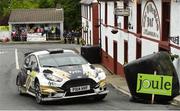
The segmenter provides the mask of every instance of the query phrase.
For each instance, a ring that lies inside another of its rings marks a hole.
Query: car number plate
[[[70,88],[70,92],[77,92],[90,90],[90,85],[84,85],[86,86],[82,86],[74,87]]]

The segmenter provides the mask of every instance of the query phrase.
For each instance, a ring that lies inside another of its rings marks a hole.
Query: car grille
[[[94,90],[92,90],[96,87],[97,83],[93,80],[89,78],[83,78],[79,79],[75,79],[67,81],[61,88],[66,91],[66,96],[72,96],[86,94],[90,93],[94,93]],[[87,91],[73,92],[74,93],[70,92],[70,88],[73,87],[84,86],[85,85],[90,85],[90,90]]]

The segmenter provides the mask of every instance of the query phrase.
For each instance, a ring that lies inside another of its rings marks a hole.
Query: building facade
[[[180,8],[180,1],[176,0],[99,0],[98,3],[100,25],[99,30],[99,37],[101,41],[102,55],[102,64],[108,68],[112,72],[121,76],[124,76],[123,65],[139,58],[156,52],[162,51],[166,51],[172,54],[179,55],[180,57],[180,46],[179,41],[180,31],[178,27],[180,23],[178,11]],[[178,74],[180,79],[180,58],[176,58],[173,62]],[[125,13],[117,13],[122,10]]]
[[[81,0],[81,9],[82,25],[82,38],[85,40],[86,44],[91,45],[99,45],[100,41],[99,36],[99,9],[97,0]]]

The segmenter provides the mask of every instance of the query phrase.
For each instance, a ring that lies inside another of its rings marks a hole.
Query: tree
[[[4,16],[9,15],[10,11],[13,9],[24,8],[22,9],[37,8],[39,7],[39,4],[35,1],[37,0],[1,0],[0,3],[0,14]]]
[[[56,6],[57,4],[61,4],[61,5],[64,10],[64,20],[65,26],[64,26],[66,30],[75,30],[80,27],[81,20],[81,16],[80,11],[81,9],[80,6],[81,8],[80,4],[80,0],[55,0]]]
[[[2,18],[3,15],[4,17],[4,12],[6,11],[5,8],[6,10],[9,6],[9,1],[7,0],[0,0],[0,16],[1,14],[0,18]]]
[[[55,0],[37,0],[38,4],[39,4],[39,8],[54,8],[55,6]]]

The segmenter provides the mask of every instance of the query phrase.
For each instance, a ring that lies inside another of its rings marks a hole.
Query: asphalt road
[[[68,48],[73,49],[78,47],[80,47],[76,45],[56,44],[30,44],[26,45],[23,44],[19,45],[0,45],[0,110],[53,110],[142,110],[140,109],[147,110],[180,110],[180,108],[175,106],[170,105],[150,104],[145,104],[130,102],[129,100],[130,98],[115,89],[110,85],[108,85],[108,90],[109,88],[110,92],[106,98],[102,101],[97,102],[90,99],[79,99],[67,100],[52,102],[48,103],[44,105],[38,105],[36,102],[34,97],[26,95],[27,96],[22,96],[18,95],[18,94],[15,83],[16,76],[18,72],[18,70],[21,66],[23,61],[23,54],[26,52],[35,50],[39,49],[60,48]]]

